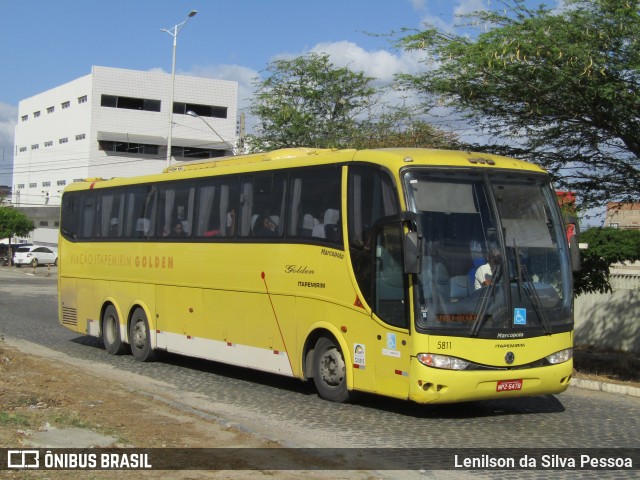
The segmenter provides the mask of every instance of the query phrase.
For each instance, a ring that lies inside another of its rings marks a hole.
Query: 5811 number
[[[452,347],[452,342],[450,341],[438,341],[437,344],[437,349],[442,350],[447,349],[451,349]]]

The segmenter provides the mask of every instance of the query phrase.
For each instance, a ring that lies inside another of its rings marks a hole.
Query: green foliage
[[[620,230],[612,228],[594,228],[581,233],[580,242],[588,244],[588,249],[582,252],[582,269],[574,277],[576,296],[585,293],[598,292],[602,293],[611,292],[611,286],[609,282],[610,266],[615,263],[622,263],[640,261],[640,231],[634,230]]]
[[[0,207],[0,238],[10,238],[15,235],[20,236],[25,236],[35,229],[33,222],[23,213],[11,207]]]
[[[336,68],[329,60],[328,55],[310,54],[289,60],[276,60],[267,67],[268,76],[262,81],[256,80],[257,91],[250,111],[260,119],[259,135],[251,137],[249,142],[254,150],[271,150],[279,148],[294,147],[338,148],[346,146],[356,130],[357,124],[356,117],[366,111],[374,102],[377,91],[372,85],[373,79],[361,73],[352,72],[349,68]]]
[[[14,414],[4,411],[0,411],[0,426],[9,427],[14,428],[19,427],[23,428],[31,426],[29,418],[27,416],[20,414]]]
[[[421,148],[458,149],[460,144],[456,135],[438,129],[430,124],[415,117],[415,113],[404,107],[387,108],[384,113],[377,118],[359,122],[357,130],[350,143],[352,148],[361,149],[388,148],[398,147]]]
[[[430,148],[455,148],[458,144],[456,137],[440,130],[415,117],[415,113],[404,107],[390,107],[380,102],[381,90],[373,86],[374,79],[366,76],[361,72],[354,72],[346,67],[340,68],[333,65],[326,54],[311,54],[288,60],[276,60],[267,67],[267,76],[263,81],[256,80],[257,93],[253,100],[251,112],[259,118],[258,133],[247,138],[251,151],[263,151],[290,147],[347,148],[421,147]]]
[[[455,35],[431,26],[402,38],[399,43],[404,49],[426,51],[429,63],[423,73],[401,77],[405,86],[421,94],[426,109],[444,105],[461,115],[490,137],[489,145],[473,145],[473,149],[491,151],[532,161],[546,168],[555,178],[557,188],[578,192],[580,202],[586,206],[601,205],[611,200],[638,201],[640,189],[640,26],[639,0],[566,0],[562,10],[549,10],[542,6],[535,10],[528,9],[523,0],[503,0],[499,10],[479,12],[467,16],[468,23],[459,26]],[[469,35],[471,28],[478,28],[477,35]]]

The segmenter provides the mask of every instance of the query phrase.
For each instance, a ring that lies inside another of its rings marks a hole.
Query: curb
[[[580,388],[616,394],[636,397],[640,398],[640,388],[626,385],[608,383],[580,378],[573,377],[570,381],[570,386]]]

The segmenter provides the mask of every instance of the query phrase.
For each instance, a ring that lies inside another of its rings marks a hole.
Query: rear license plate
[[[523,379],[517,379],[515,380],[508,380],[498,381],[496,389],[497,392],[510,391],[516,391],[522,389]]]

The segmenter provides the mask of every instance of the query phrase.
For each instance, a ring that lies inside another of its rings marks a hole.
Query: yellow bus
[[[69,185],[63,194],[59,250],[59,321],[63,326],[81,334],[101,337],[109,354],[131,352],[137,361],[148,361],[164,351],[313,381],[321,398],[342,403],[358,390],[428,404],[560,393],[568,387],[573,365],[573,315],[571,257],[561,214],[547,174],[533,164],[488,154],[420,149],[338,150],[298,148],[170,166],[163,173],[136,178],[90,179]]]

